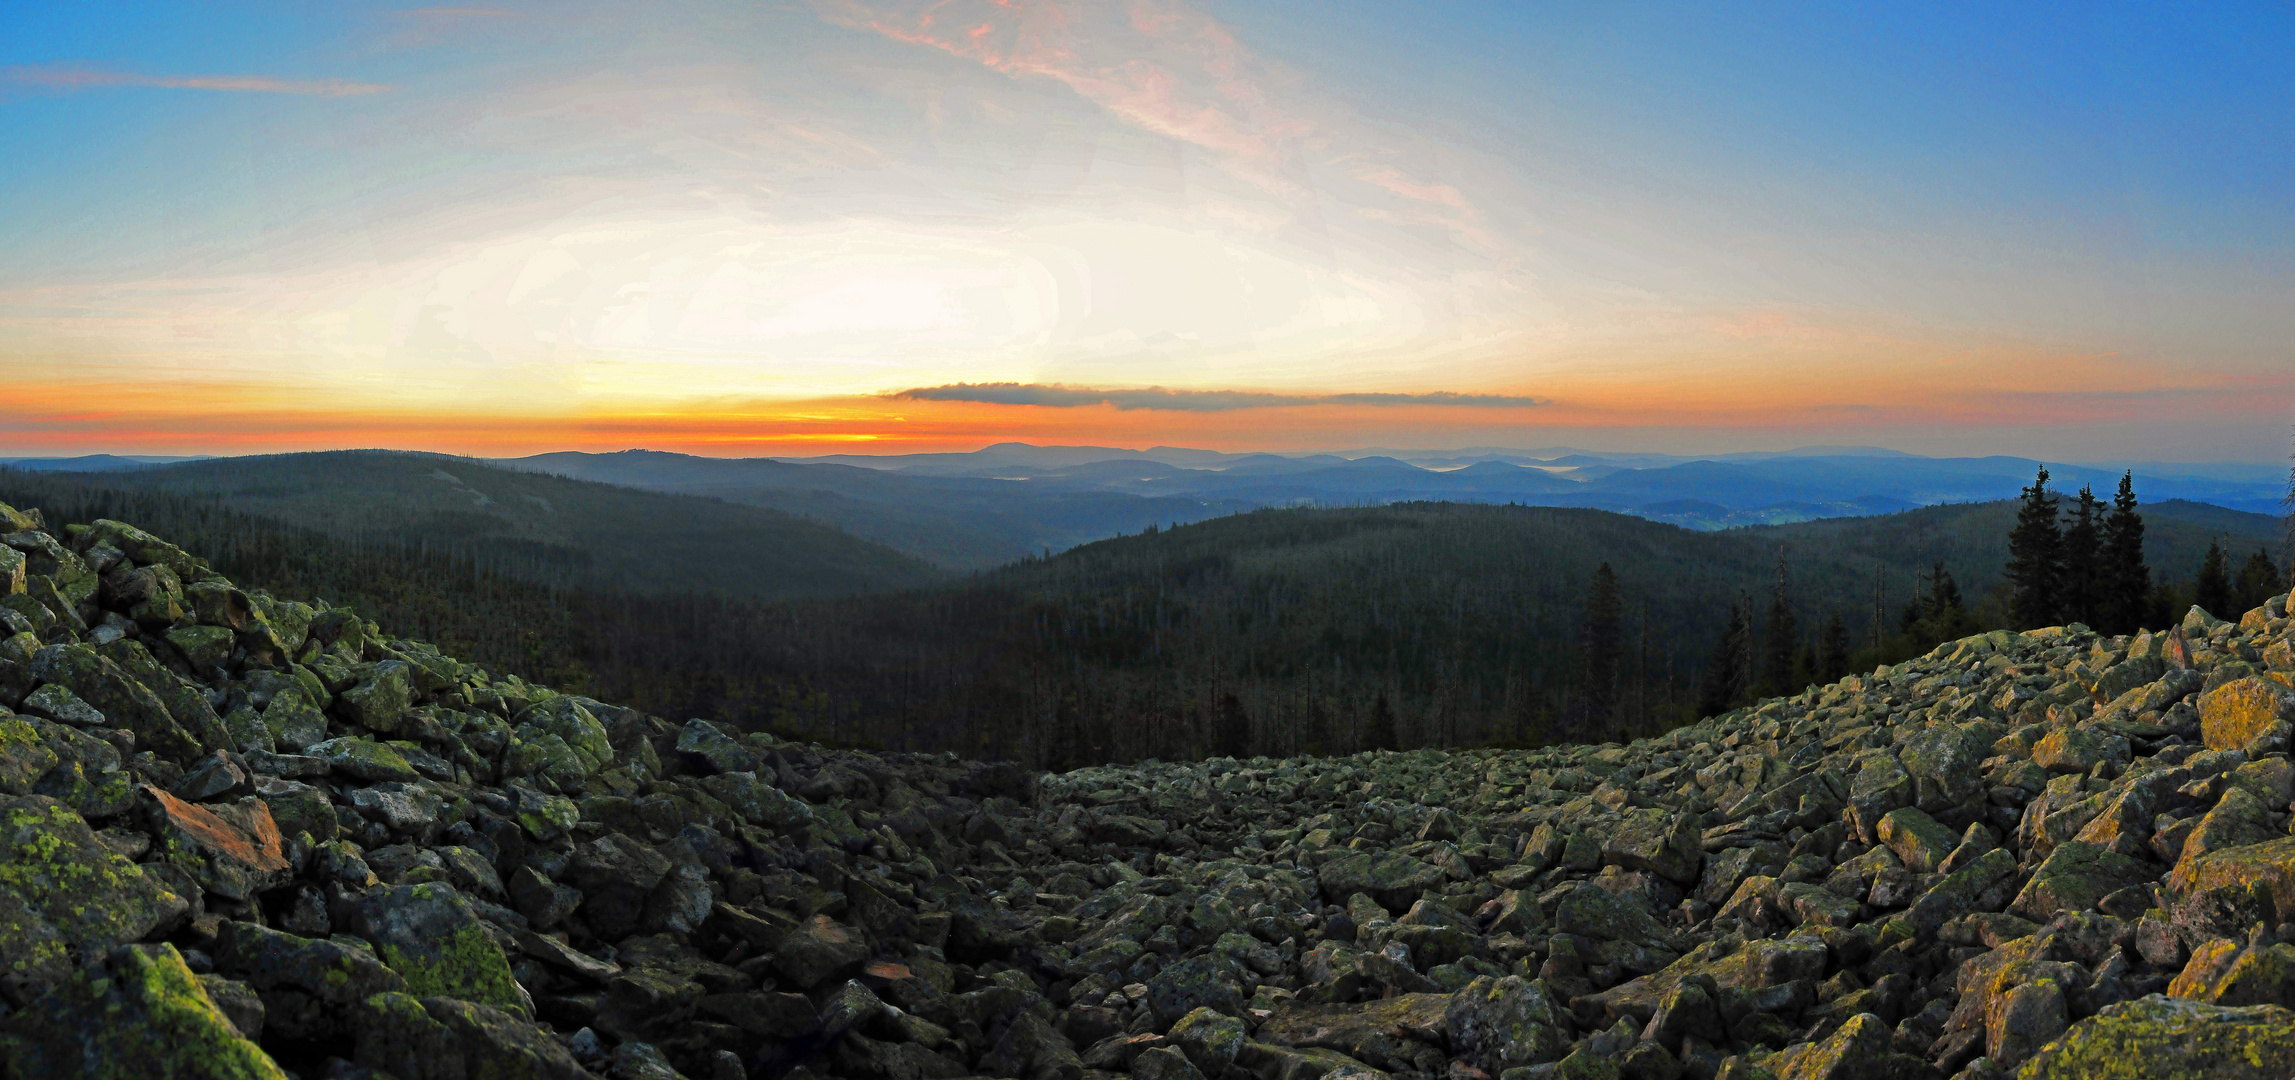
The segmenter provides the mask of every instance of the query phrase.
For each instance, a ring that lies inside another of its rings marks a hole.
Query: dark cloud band
[[[1455,393],[1451,392],[1304,394],[1216,390],[1177,390],[1155,387],[1136,389],[1103,389],[1052,384],[1003,383],[959,384],[901,390],[884,396],[898,400],[946,401],[1054,407],[1112,406],[1120,410],[1225,411],[1258,408],[1336,405],[1377,406],[1432,406],[1515,408],[1544,405],[1544,400],[1526,396]]]

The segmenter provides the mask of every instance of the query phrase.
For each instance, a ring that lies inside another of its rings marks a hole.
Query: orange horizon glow
[[[1638,364],[1582,365],[1537,390],[1536,406],[1294,405],[1219,410],[1023,405],[852,395],[789,400],[719,398],[660,403],[611,400],[517,404],[485,400],[433,407],[389,403],[342,409],[338,391],[179,379],[118,386],[79,380],[16,380],[0,422],[0,456],[74,456],[79,454],[224,455],[377,447],[488,457],[643,448],[723,457],[968,451],[999,442],[1295,452],[1379,445],[1431,449],[1477,445],[1538,446],[1625,438],[1689,448],[1846,442],[1920,446],[1951,454],[2016,451],[2004,438],[1971,445],[1972,432],[2103,432],[2116,425],[2210,417],[2220,424],[2273,425],[2295,376],[2163,380],[2146,367],[2117,358],[1979,349],[1908,365],[1895,355],[1845,363],[1835,349],[1817,347],[1803,355],[1711,356],[1656,376]],[[1745,365],[1766,364],[1767,377],[1748,379]]]

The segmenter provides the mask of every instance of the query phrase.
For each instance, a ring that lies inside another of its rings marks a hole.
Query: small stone
[[[370,740],[351,738],[336,738],[312,745],[306,752],[326,762],[330,770],[369,783],[386,781],[413,782],[421,778],[403,755],[388,745]]]
[[[188,802],[203,802],[220,797],[247,786],[249,778],[223,751],[216,751],[194,762],[187,770],[183,779],[172,787],[172,794]]]
[[[716,726],[700,719],[688,721],[679,731],[675,747],[677,751],[719,773],[754,773],[759,765],[756,755]]]
[[[1135,1080],[1205,1080],[1204,1076],[1181,1051],[1173,1047],[1165,1046],[1142,1051],[1132,1060],[1131,1075]]]
[[[868,948],[852,930],[823,915],[816,915],[782,938],[773,956],[774,969],[793,986],[808,990],[833,980],[844,979],[858,973],[868,956]]]
[[[1878,840],[1890,848],[1907,868],[1916,873],[1932,873],[1959,843],[1954,833],[1917,808],[1905,807],[1891,812],[1881,819],[1877,827]]]
[[[55,683],[46,683],[25,697],[19,708],[23,713],[78,727],[106,727],[106,716],[99,710],[78,698],[65,686]]]

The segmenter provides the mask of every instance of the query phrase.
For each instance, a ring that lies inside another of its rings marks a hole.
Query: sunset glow
[[[1816,12],[1555,18],[1500,5],[1382,6],[1026,0],[813,0],[806,4],[339,12],[293,19],[151,6],[124,20],[48,10],[0,45],[0,237],[0,454],[227,453],[372,445],[490,455],[637,446],[726,455],[963,450],[998,441],[1250,449],[1567,444],[1711,451],[1854,441],[1922,452],[2261,460],[2279,454],[2295,397],[2295,271],[2288,218],[2287,72],[2259,46],[2289,28],[2087,17],[2074,34],[2036,15],[1850,24]]]

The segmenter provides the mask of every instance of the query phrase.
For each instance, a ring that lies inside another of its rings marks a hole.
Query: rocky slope
[[[2285,1077],[2295,1070],[2295,766],[2287,757],[2295,672],[2284,596],[2230,624],[2197,611],[2171,631],[2115,640],[2070,627],[1965,639],[1921,659],[1633,744],[1129,766],[1033,777],[1010,765],[836,750],[653,716],[491,675],[338,610],[242,592],[176,547],[117,521],[58,527],[0,506],[0,1073],[29,1077],[794,1077],[1214,1080],[1609,1077]]]

